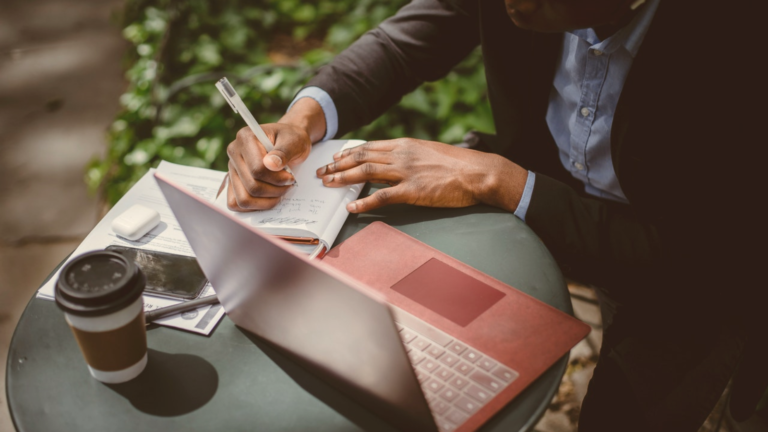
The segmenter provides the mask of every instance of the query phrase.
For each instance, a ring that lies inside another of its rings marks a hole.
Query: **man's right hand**
[[[293,167],[304,161],[309,155],[312,142],[305,129],[293,124],[274,123],[262,125],[264,131],[274,144],[273,150],[268,153],[248,127],[240,128],[235,140],[226,148],[229,159],[229,184],[227,194],[227,205],[230,210],[243,212],[273,208],[280,202],[281,198],[292,186],[295,180],[292,175],[283,169],[286,164]]]

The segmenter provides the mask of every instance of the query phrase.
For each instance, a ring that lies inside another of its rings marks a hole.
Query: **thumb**
[[[287,160],[290,160],[284,151],[275,148],[266,155],[263,159],[264,166],[266,166],[269,170],[274,171],[278,171],[282,170],[285,165]]]
[[[303,147],[301,139],[291,134],[282,134],[286,137],[277,134],[274,148],[266,154],[263,160],[264,165],[271,171],[277,171],[281,170],[295,159],[303,155]]]

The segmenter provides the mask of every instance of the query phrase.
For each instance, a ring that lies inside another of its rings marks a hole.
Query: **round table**
[[[6,381],[9,410],[18,431],[76,430],[81,431],[129,431],[144,430],[181,431],[356,431],[360,430],[391,431],[392,427],[269,348],[253,342],[226,317],[209,337],[163,327],[148,330],[149,362],[146,371],[133,381],[118,385],[105,385],[91,378],[74,338],[54,302],[32,298],[18,324],[9,350]],[[513,215],[491,207],[479,206],[462,209],[430,209],[397,205],[348,218],[337,240],[342,241],[373,221],[382,221],[522,291],[567,313],[572,313],[570,299],[560,271],[546,248],[534,233]],[[542,415],[557,389],[567,364],[566,355],[561,359],[482,428],[486,431],[531,430]]]

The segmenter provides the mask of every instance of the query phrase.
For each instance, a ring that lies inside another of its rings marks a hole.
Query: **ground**
[[[123,79],[122,58],[128,46],[122,39],[119,29],[110,22],[110,15],[122,5],[120,0],[3,0],[0,4],[0,209],[0,315],[0,431],[13,431],[5,397],[5,370],[8,347],[16,324],[25,306],[45,277],[66,256],[72,251],[95,224],[99,213],[97,197],[89,195],[83,182],[84,168],[89,159],[105,152],[105,130],[119,110],[118,98],[127,85]]]

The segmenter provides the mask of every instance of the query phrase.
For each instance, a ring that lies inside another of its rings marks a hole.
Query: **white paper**
[[[125,195],[96,226],[72,254],[70,259],[92,250],[102,250],[112,244],[190,256],[194,254],[153,176],[154,170],[150,170]],[[174,181],[183,185],[208,201],[213,201],[224,177],[225,172],[161,162],[157,170],[164,173]],[[135,204],[140,204],[158,211],[162,217],[159,225],[137,241],[131,241],[117,236],[111,229],[112,220]],[[201,307],[196,311],[192,311],[157,320],[156,323],[208,335],[224,315],[224,309],[219,305]],[[176,304],[181,301],[148,295],[144,295],[145,312],[151,310]],[[59,272],[38,290],[37,297],[52,300],[54,293],[54,288]],[[215,293],[209,283],[203,296]]]
[[[298,186],[287,192],[279,204],[272,209],[245,213],[231,212],[234,216],[251,225],[273,234],[300,236],[309,236],[320,239],[329,247],[333,243],[348,215],[345,205],[359,197],[363,184],[352,185],[346,188],[329,188],[324,186],[321,179],[316,176],[316,169],[333,162],[333,156],[336,152],[365,143],[361,140],[328,140],[314,145],[309,156],[295,172]],[[221,194],[215,204],[223,209],[227,208],[225,194]]]

